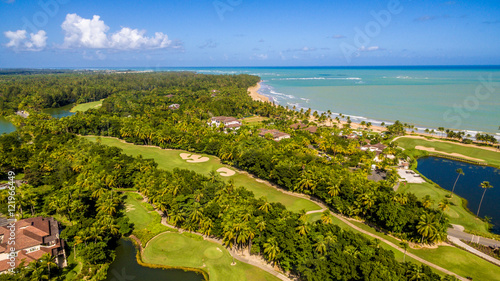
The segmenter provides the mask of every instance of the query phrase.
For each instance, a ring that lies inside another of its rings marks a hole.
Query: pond
[[[49,114],[53,117],[58,118],[74,115],[76,113],[70,112],[70,110],[74,105],[75,104],[71,104],[62,107],[56,108],[45,109],[44,112]],[[5,117],[0,116],[0,134],[13,132],[16,129],[14,125],[8,121]]]
[[[0,134],[6,133],[10,133],[16,130],[15,126],[11,123],[4,117],[0,116]]]
[[[484,197],[480,210],[479,216],[483,217],[487,216],[492,218],[491,222],[494,226],[492,232],[500,234],[500,207],[497,205],[500,200],[500,170],[492,167],[475,165],[436,157],[426,157],[418,159],[418,171],[431,180],[443,188],[451,191],[458,174],[455,171],[461,167],[465,175],[460,177],[456,185],[454,192],[468,201],[467,207],[476,215],[484,189],[479,185],[484,181],[488,181],[494,188],[487,190]]]
[[[192,272],[186,272],[182,270],[174,269],[164,269],[143,267],[137,263],[136,256],[136,249],[132,242],[125,239],[121,239],[116,250],[116,257],[114,261],[110,266],[108,270],[108,275],[106,281],[116,281],[127,280],[131,281],[136,280],[142,280],[159,281],[163,280],[168,281],[200,281],[204,280],[203,275]]]

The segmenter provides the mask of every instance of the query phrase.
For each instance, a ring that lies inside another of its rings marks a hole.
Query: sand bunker
[[[189,163],[198,163],[210,161],[208,157],[202,157],[201,155],[197,155],[186,153],[180,153],[180,157],[184,160]]]
[[[233,176],[235,173],[236,172],[232,170],[227,168],[221,168],[217,169],[217,172],[219,172],[221,176],[227,177],[229,176]]]
[[[480,162],[484,162],[485,160],[480,159],[471,157],[456,153],[448,153],[436,150],[434,149],[436,148],[432,148],[421,146],[416,146],[415,149],[424,150],[424,151],[440,153],[441,154],[447,155],[455,157],[463,158],[474,161]]]

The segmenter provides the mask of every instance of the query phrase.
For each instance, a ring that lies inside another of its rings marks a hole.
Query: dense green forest
[[[308,123],[309,110],[299,112],[251,100],[245,90],[259,81],[258,77],[246,75],[205,75],[186,73],[166,73],[77,75],[5,76],[0,84],[1,111],[7,115],[19,109],[29,110],[30,115],[27,119],[17,116],[12,118],[19,130],[0,137],[1,172],[6,173],[10,169],[24,173],[28,184],[20,188],[22,198],[19,211],[26,217],[43,214],[57,216],[67,222],[63,235],[75,252],[94,273],[103,272],[112,259],[116,240],[121,236],[130,232],[131,227],[123,215],[123,203],[115,188],[134,188],[145,195],[180,227],[223,238],[228,248],[248,245],[253,253],[262,253],[265,258],[304,280],[405,280],[423,272],[423,280],[441,280],[428,267],[396,262],[392,253],[381,248],[377,243],[333,225],[326,220],[308,224],[303,214],[288,211],[281,204],[269,203],[263,198],[256,199],[251,192],[215,177],[206,177],[186,170],[160,171],[152,161],[124,156],[119,150],[81,140],[75,134],[113,136],[135,143],[182,149],[216,155],[225,162],[290,190],[311,195],[327,203],[332,210],[345,215],[364,219],[402,238],[416,242],[433,243],[446,239],[447,218],[438,210],[430,208],[411,194],[396,194],[392,188],[397,178],[390,167],[397,159],[385,159],[377,165],[388,172],[387,180],[376,182],[366,179],[375,154],[357,149],[362,142],[375,143],[383,141],[382,137],[365,134],[358,141],[340,137],[350,133],[350,128],[319,128],[316,134],[292,130],[289,126],[298,120]],[[37,111],[43,108],[104,98],[102,107],[59,120]],[[228,132],[207,125],[208,118],[219,115],[238,117],[257,115],[271,118],[263,123]],[[258,127],[274,128],[291,134],[292,138],[278,142],[257,136]],[[401,157],[405,153],[389,145],[385,152]],[[35,270],[21,269],[19,275],[32,276]],[[174,103],[181,104],[179,109],[171,110],[168,106]],[[323,113],[320,118],[330,118]]]

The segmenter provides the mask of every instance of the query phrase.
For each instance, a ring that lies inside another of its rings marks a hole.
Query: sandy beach
[[[258,91],[260,88],[261,87],[260,82],[255,85],[255,86],[248,88],[250,95],[254,101],[257,101],[270,102],[268,97],[262,95],[258,93]]]
[[[258,91],[261,87],[260,82],[253,86],[248,88],[249,95],[251,96],[254,101],[269,102],[270,102],[269,98],[258,93]],[[342,126],[343,124],[347,124],[347,121],[345,121],[341,120],[339,124],[335,119],[330,121],[328,120],[321,123],[312,115],[310,117],[310,121],[313,122],[317,123],[321,126],[323,126],[332,127],[333,125]],[[387,130],[385,127],[373,125],[369,128],[373,131],[378,132],[383,132]],[[365,127],[361,125],[362,124],[352,122],[351,124],[351,128],[354,129],[361,129]],[[275,104],[276,107],[279,104]]]

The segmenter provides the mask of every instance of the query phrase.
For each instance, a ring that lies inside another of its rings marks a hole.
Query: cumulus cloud
[[[94,15],[92,19],[83,18],[76,14],[67,14],[65,21],[60,25],[65,33],[63,48],[80,48],[103,49],[131,50],[144,49],[160,49],[169,47],[178,48],[178,44],[174,44],[169,40],[167,35],[160,32],[156,32],[154,37],[149,37],[145,36],[146,32],[145,30],[132,29],[128,27],[124,27],[119,31],[112,34],[108,34],[109,28],[98,15]]]
[[[19,30],[15,31],[7,31],[3,34],[10,40],[5,46],[12,49],[16,51],[40,51],[46,47],[46,42],[47,38],[45,30],[41,30],[36,33],[30,33],[28,39],[28,34],[26,30]]]

